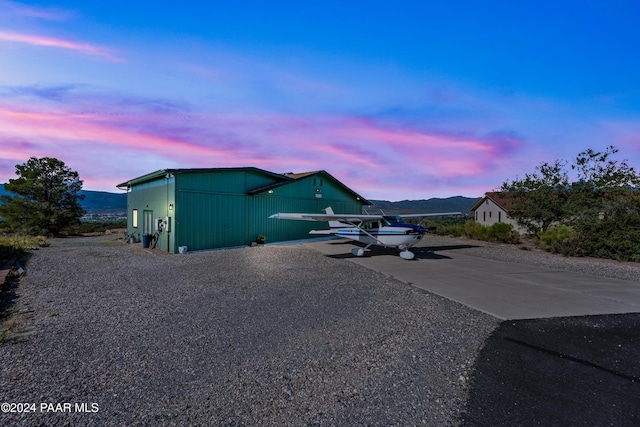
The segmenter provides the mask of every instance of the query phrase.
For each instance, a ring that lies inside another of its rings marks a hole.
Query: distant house
[[[475,221],[486,226],[490,226],[496,223],[504,223],[511,224],[515,230],[524,234],[526,230],[518,225],[516,221],[509,216],[512,206],[512,201],[508,194],[503,192],[487,192],[484,196],[473,205],[470,209],[474,216]]]
[[[179,252],[181,247],[187,247],[188,251],[247,245],[263,236],[270,242],[294,240],[312,237],[308,234],[311,229],[318,228],[318,224],[306,221],[281,221],[269,219],[270,215],[280,212],[302,212],[321,213],[323,208],[332,207],[336,213],[361,213],[363,205],[371,205],[368,201],[323,170],[296,174],[279,174],[252,167],[232,168],[182,169],[164,169],[118,184],[118,188],[127,190],[128,231],[139,236],[158,235],[157,248],[173,253]]]

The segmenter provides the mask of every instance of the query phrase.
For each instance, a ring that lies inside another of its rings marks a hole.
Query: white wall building
[[[490,226],[496,223],[504,223],[511,224],[518,233],[524,233],[527,231],[518,225],[515,220],[510,217],[508,213],[511,209],[511,200],[505,193],[499,192],[487,192],[481,199],[472,206],[470,210],[474,213],[474,217],[475,221],[484,226]]]

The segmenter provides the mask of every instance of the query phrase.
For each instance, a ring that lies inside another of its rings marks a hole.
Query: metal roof
[[[169,174],[179,174],[202,173],[222,172],[229,171],[255,171],[263,174],[268,175],[280,180],[287,181],[294,180],[284,175],[271,172],[261,169],[253,167],[231,167],[227,168],[192,168],[164,169],[158,170],[122,183],[115,186],[120,189],[126,189],[131,186],[160,178],[165,177]]]
[[[361,201],[363,205],[372,205],[372,203],[345,185],[340,181],[324,170],[319,170],[317,171],[299,173],[288,173],[283,177],[289,178],[289,180],[273,184],[260,188],[249,191],[249,194],[253,195],[262,193],[290,183],[297,180],[315,175],[324,175],[342,187],[354,196],[357,200]]]

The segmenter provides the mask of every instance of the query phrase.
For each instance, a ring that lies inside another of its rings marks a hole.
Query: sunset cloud
[[[128,108],[113,100],[79,99],[71,97],[73,104],[89,108],[83,111],[73,111],[74,107],[54,104],[45,109],[34,104],[14,102],[0,107],[0,140],[7,148],[0,153],[3,159],[18,159],[47,150],[61,153],[75,164],[83,164],[83,159],[97,158],[112,171],[114,181],[120,182],[151,171],[167,167],[213,167],[256,166],[277,172],[325,169],[340,179],[361,184],[366,188],[374,188],[377,194],[398,192],[397,185],[403,186],[403,191],[421,191],[426,183],[442,183],[448,180],[465,184],[463,177],[474,179],[488,169],[498,167],[501,159],[519,148],[520,141],[510,140],[511,150],[504,151],[505,142],[501,138],[446,135],[421,129],[388,126],[367,118],[338,115],[242,114],[195,112],[182,108],[155,108],[160,102],[132,102]],[[87,185],[103,185],[105,179],[90,168],[85,168],[83,176]]]
[[[80,43],[68,40],[38,35],[13,32],[4,30],[0,30],[0,42],[5,42],[20,43],[35,46],[58,48],[98,57],[113,62],[123,62],[123,59],[116,56],[107,48],[86,43]]]

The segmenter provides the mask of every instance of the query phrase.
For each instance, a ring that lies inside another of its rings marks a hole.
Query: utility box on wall
[[[336,213],[362,213],[362,206],[371,204],[324,170],[297,174],[278,174],[255,168],[175,169],[160,170],[122,183],[117,187],[128,191],[129,231],[153,230],[158,235],[157,248],[178,254],[180,247],[188,247],[189,251],[248,245],[259,236],[265,236],[268,242],[274,242],[309,238],[308,232],[318,225],[304,222],[281,222],[269,218],[272,214],[280,212],[314,212],[321,213],[324,208],[331,206]],[[142,224],[135,220],[137,212],[144,212]]]

